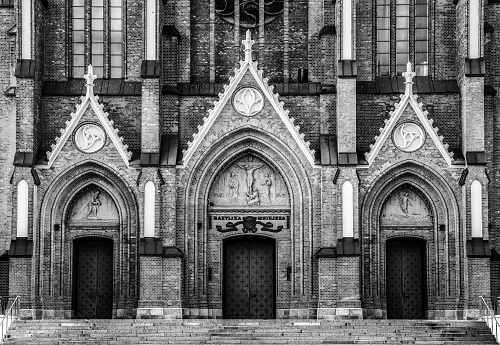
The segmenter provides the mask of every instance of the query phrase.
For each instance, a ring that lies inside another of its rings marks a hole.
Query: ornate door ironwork
[[[78,243],[75,249],[75,264],[76,268],[75,289],[75,298],[76,318],[94,319],[95,318],[112,318],[113,286],[113,242],[105,240],[93,239]]]
[[[391,319],[422,319],[424,316],[425,302],[425,281],[424,246],[420,242],[402,239],[387,242],[386,253],[386,289],[387,311],[387,317]]]
[[[274,318],[275,310],[274,302],[275,269],[274,267],[275,255],[274,243],[258,239],[247,240],[242,239],[236,242],[230,242],[225,245],[224,266],[225,266],[224,275],[224,318],[236,319],[234,318],[263,319]]]

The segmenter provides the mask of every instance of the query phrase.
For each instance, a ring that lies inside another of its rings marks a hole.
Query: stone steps
[[[345,344],[374,345],[378,344],[477,345],[497,344],[485,323],[474,321],[393,320],[270,320],[96,320],[40,320],[18,321],[7,335],[6,344],[90,344],[95,345],[136,344],[150,345],[155,344],[326,344],[341,345]]]

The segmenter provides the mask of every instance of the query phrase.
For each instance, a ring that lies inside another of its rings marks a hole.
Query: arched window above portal
[[[118,210],[114,201],[108,193],[98,186],[91,184],[82,189],[73,199],[70,205],[66,222],[69,226],[84,227],[113,227],[119,225],[119,217]]]
[[[432,226],[434,222],[431,208],[426,198],[417,189],[410,185],[405,185],[396,189],[389,195],[384,204],[380,216],[380,224],[384,227],[409,227]]]

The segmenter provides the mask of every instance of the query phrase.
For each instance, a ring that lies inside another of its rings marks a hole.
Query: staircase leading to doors
[[[338,320],[334,321],[320,320],[117,320],[49,320],[17,321],[5,340],[6,344],[90,344],[94,345],[155,344],[338,344],[418,344],[435,345],[440,344],[459,345],[480,345],[497,344],[485,323],[477,321],[390,320]]]

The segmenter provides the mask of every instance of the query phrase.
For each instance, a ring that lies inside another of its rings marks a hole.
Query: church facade
[[[206,3],[192,0],[1,0],[0,27],[4,33],[0,60],[2,141],[0,187],[5,202],[0,205],[0,295],[20,295],[24,318],[330,318],[465,319],[478,317],[479,296],[497,296],[500,292],[500,223],[498,145],[498,113],[500,4],[497,0],[248,0],[212,0]]]

